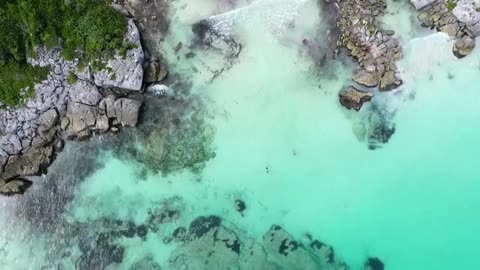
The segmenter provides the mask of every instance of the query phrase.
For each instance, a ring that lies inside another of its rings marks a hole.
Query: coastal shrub
[[[40,79],[46,78],[38,76],[45,74],[44,69],[29,66],[26,60],[28,56],[34,56],[34,48],[40,45],[45,45],[49,49],[60,45],[64,48],[63,55],[68,61],[77,58],[84,64],[94,62],[99,62],[98,58],[111,58],[116,50],[122,47],[124,35],[127,30],[126,18],[111,7],[110,0],[0,0],[0,80],[2,84],[0,92],[0,100],[11,105],[18,105],[22,88],[17,87],[31,86]],[[27,76],[27,74],[35,74],[35,76]],[[13,71],[20,72],[14,75]]]
[[[70,85],[74,84],[78,79],[78,78],[73,72],[69,72],[67,76],[67,83]]]
[[[13,61],[6,65],[0,65],[0,100],[7,105],[14,106],[18,104],[21,99],[31,96],[33,93],[33,86],[34,82],[43,80],[48,75],[48,68],[31,67],[33,66]],[[23,92],[27,87],[30,91]],[[12,91],[13,88],[16,91]]]
[[[454,10],[457,4],[452,0],[447,0],[446,3],[448,11],[451,12]]]

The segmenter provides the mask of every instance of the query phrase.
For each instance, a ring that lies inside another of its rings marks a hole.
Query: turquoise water
[[[477,259],[480,220],[475,210],[479,207],[480,173],[477,168],[480,132],[480,93],[476,84],[480,71],[480,51],[459,61],[451,53],[452,41],[442,34],[424,33],[408,20],[411,10],[406,6],[400,6],[401,23],[395,30],[403,36],[404,59],[400,64],[404,85],[394,92],[377,93],[374,101],[388,111],[388,120],[395,123],[396,131],[388,143],[373,152],[357,136],[368,116],[369,104],[358,113],[347,111],[337,103],[338,90],[349,84],[353,63],[339,61],[318,65],[327,42],[319,38],[309,38],[316,45],[311,48],[302,45],[302,39],[325,34],[324,18],[315,1],[257,1],[226,5],[213,1],[196,5],[185,1],[173,2],[171,29],[162,46],[164,55],[170,64],[170,71],[184,76],[193,84],[188,96],[203,103],[205,121],[215,129],[212,146],[216,154],[199,173],[183,170],[168,175],[152,172],[142,173],[143,166],[137,160],[116,154],[111,148],[98,147],[107,138],[97,138],[89,143],[94,151],[80,151],[84,145],[72,144],[60,155],[51,170],[40,182],[58,181],[59,189],[33,187],[29,193],[48,193],[49,200],[54,201],[64,192],[74,194],[62,203],[62,210],[52,223],[81,223],[98,231],[97,221],[103,218],[129,220],[139,224],[147,218],[149,209],[168,198],[181,198],[182,215],[176,224],[188,223],[196,216],[214,214],[235,225],[251,237],[260,239],[272,224],[280,224],[295,237],[301,238],[307,232],[333,246],[337,255],[355,269],[360,269],[367,256],[378,256],[389,270],[414,269],[478,269],[480,265]],[[65,246],[69,246],[67,254],[61,256],[66,269],[71,269],[81,252],[62,238],[62,232],[35,232],[35,222],[15,213],[17,204],[34,208],[35,202],[27,204],[20,198],[0,198],[6,218],[1,219],[0,246],[3,254],[0,260],[5,269],[38,269],[52,259],[45,250],[52,249],[52,238],[63,254]],[[179,54],[173,49],[180,40],[184,45],[192,40],[191,24],[211,16],[224,37],[234,36],[243,46],[238,58],[228,59],[216,51],[184,47]],[[127,269],[139,258],[150,256],[167,270],[169,255],[176,245],[162,243],[162,237],[171,227],[163,227],[156,233],[150,232],[146,240],[135,238],[121,240],[125,250],[122,263],[110,265],[108,269]],[[244,200],[248,207],[243,217],[231,206],[236,198]],[[94,165],[83,168],[85,175],[72,175],[83,162]],[[212,81],[213,70],[229,67]],[[192,59],[182,56],[189,51],[196,53]]]

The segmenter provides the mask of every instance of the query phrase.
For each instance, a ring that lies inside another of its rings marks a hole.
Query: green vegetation
[[[45,69],[31,67],[26,63],[27,56],[33,56],[35,46],[44,45],[50,48],[60,45],[64,47],[63,56],[68,60],[79,57],[81,64],[96,62],[102,62],[98,59],[112,57],[116,49],[121,48],[127,27],[126,19],[112,8],[109,0],[0,0],[0,100],[10,105],[17,105],[20,101],[20,94],[21,90],[46,77]]]
[[[17,62],[12,61],[7,65],[0,65],[0,100],[6,104],[13,106],[18,104],[22,99],[22,94],[23,89],[29,88],[29,92],[28,90],[23,97],[25,98],[31,96],[33,93],[33,86],[34,82],[40,81],[46,77],[48,73],[48,68],[35,68],[30,65],[25,64],[21,64]],[[12,91],[13,88],[16,91]]]
[[[71,85],[75,83],[78,79],[78,78],[73,72],[69,72],[67,76],[67,81],[68,85]]]
[[[476,12],[480,12],[480,7],[479,7],[475,9]]]
[[[457,4],[452,0],[447,0],[446,2],[447,8],[449,12],[452,12],[454,8],[455,8]]]

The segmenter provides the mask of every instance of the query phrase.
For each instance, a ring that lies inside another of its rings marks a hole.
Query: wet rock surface
[[[357,111],[359,111],[362,107],[364,103],[369,101],[373,98],[373,93],[368,92],[359,90],[354,87],[348,87],[348,88],[341,91],[340,90],[339,96],[340,104],[345,107],[349,109],[353,109]]]
[[[462,58],[466,56],[472,52],[475,46],[475,40],[468,36],[465,36],[461,38],[456,40],[454,44],[453,50],[453,54],[458,58]]]

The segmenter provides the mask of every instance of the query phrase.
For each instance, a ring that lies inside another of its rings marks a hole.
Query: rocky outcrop
[[[127,59],[116,59],[109,61],[110,67],[116,67],[113,74],[118,78],[112,81],[102,80],[101,75],[103,71],[98,72],[92,76],[91,67],[79,68],[77,60],[67,62],[61,55],[61,48],[48,50],[43,47],[37,48],[37,54],[35,59],[29,58],[28,62],[34,66],[49,67],[51,71],[46,80],[34,85],[35,94],[22,108],[7,108],[0,111],[0,193],[9,195],[16,192],[20,193],[29,186],[18,180],[12,181],[18,177],[37,175],[45,171],[52,161],[55,152],[63,149],[63,139],[85,139],[93,134],[119,130],[120,126],[136,126],[142,102],[126,97],[117,99],[110,87],[122,87],[128,90],[138,90],[142,87],[143,71],[143,54],[138,31],[131,20],[126,39],[136,46],[127,52]],[[77,81],[67,83],[67,76],[73,72]]]
[[[338,24],[342,33],[337,43],[338,47],[344,47],[348,49],[352,57],[358,61],[360,68],[354,73],[353,80],[358,83],[368,87],[375,87],[382,83],[381,90],[391,90],[401,85],[402,81],[398,78],[396,62],[402,58],[401,48],[398,39],[394,37],[395,33],[391,30],[383,30],[376,18],[385,12],[386,6],[385,1],[355,1],[337,1],[339,8],[340,18]]]
[[[357,111],[359,111],[362,107],[364,103],[369,101],[373,98],[373,93],[363,91],[359,90],[354,87],[349,87],[346,89],[342,90],[339,94],[339,98],[340,104],[349,109],[353,109]]]
[[[125,126],[136,127],[142,103],[142,101],[129,98],[121,98],[117,99],[115,95],[110,94],[104,98],[99,92],[98,88],[92,83],[84,82],[79,85],[86,86],[76,89],[80,92],[85,91],[84,97],[86,102],[72,98],[68,104],[65,123],[62,128],[66,130],[69,138],[75,139],[82,139],[91,136],[94,132],[103,133],[109,131],[111,128],[118,129],[120,125]]]
[[[129,48],[124,55],[118,52],[115,54],[114,59],[107,59],[106,68],[94,73],[93,76],[97,86],[105,88],[113,88],[113,87],[136,91],[141,90],[143,81],[143,67],[144,55],[140,39],[140,34],[134,22],[130,19],[128,22],[128,30],[124,45]]]
[[[445,33],[456,40],[453,50],[454,55],[460,58],[462,58],[469,54],[473,49],[475,45],[475,37],[480,35],[480,0],[454,0],[447,2],[440,0],[436,0],[417,16],[422,26],[436,30]]]

